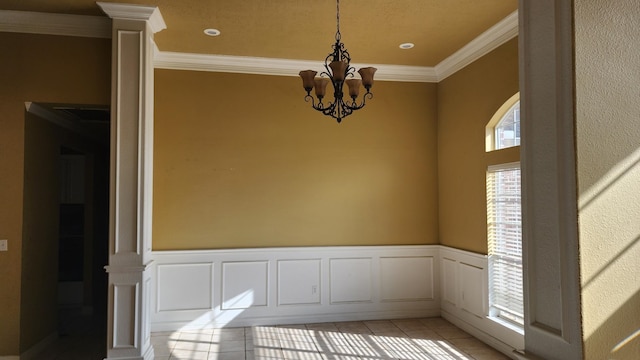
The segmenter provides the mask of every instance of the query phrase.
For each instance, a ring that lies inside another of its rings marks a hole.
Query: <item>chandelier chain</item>
[[[340,41],[341,37],[340,28],[340,19],[339,4],[339,0],[337,0],[336,3],[336,17],[337,25],[336,40],[339,41]]]

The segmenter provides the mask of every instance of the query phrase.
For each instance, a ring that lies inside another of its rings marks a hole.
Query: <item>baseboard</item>
[[[441,312],[441,317],[442,317],[456,326],[488,345],[513,359],[517,359],[514,353],[516,349],[494,337],[488,333],[470,324],[451,314],[443,310]]]
[[[276,325],[290,325],[312,323],[376,320],[393,319],[440,317],[440,309],[434,309],[415,311],[364,312],[358,312],[339,314],[325,314],[321,315],[315,314],[308,315],[288,316],[254,317],[231,321],[227,323],[217,323],[215,328],[232,327],[261,326]],[[159,322],[152,324],[152,332],[158,332],[182,330],[194,330],[212,327],[208,324],[199,324],[187,321],[176,321],[174,322]]]
[[[519,351],[514,351],[513,356],[514,354],[514,359],[519,360],[545,360],[535,355],[526,353],[527,352]]]
[[[0,356],[0,360],[20,360],[20,356],[16,356],[10,355],[12,356]]]
[[[155,358],[154,350],[153,346],[149,345],[147,348],[147,349],[143,355],[143,359],[146,360],[154,360]]]
[[[21,355],[19,358],[21,360],[31,360],[35,359],[40,353],[48,347],[55,343],[59,339],[59,335],[57,331],[55,331],[23,353]],[[2,360],[1,356],[0,360]]]
[[[153,346],[148,346],[148,347],[145,352],[142,356],[124,357],[110,358],[108,357],[103,360],[154,360],[155,357],[154,352]]]

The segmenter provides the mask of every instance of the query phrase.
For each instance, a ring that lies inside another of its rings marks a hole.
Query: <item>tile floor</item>
[[[510,359],[441,318],[424,318],[418,319],[384,320],[272,326],[260,326],[175,332],[152,333],[152,341],[156,360],[243,360],[247,359],[266,360],[284,359],[299,360],[386,360],[394,359],[411,360],[461,360]]]

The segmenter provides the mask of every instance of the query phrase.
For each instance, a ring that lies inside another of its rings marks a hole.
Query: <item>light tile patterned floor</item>
[[[284,359],[291,360],[387,360],[395,359],[408,360],[461,360],[510,359],[441,318],[426,318],[419,319],[385,320],[273,326],[261,326],[158,333],[152,333],[152,342],[157,360],[243,360],[247,359],[266,360]]]

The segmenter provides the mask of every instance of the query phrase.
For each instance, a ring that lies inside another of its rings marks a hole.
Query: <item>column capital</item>
[[[158,7],[154,6],[149,6],[126,4],[101,2],[97,2],[97,4],[103,11],[106,14],[113,19],[118,19],[144,21],[148,22],[153,33],[156,33],[166,28],[166,25]]]

